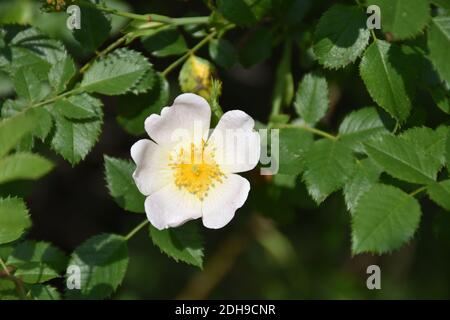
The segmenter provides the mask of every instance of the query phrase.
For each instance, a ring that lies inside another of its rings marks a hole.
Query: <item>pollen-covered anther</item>
[[[177,97],[172,106],[164,107],[160,115],[152,114],[145,120],[144,126],[151,139],[140,139],[131,148],[131,156],[136,165],[133,177],[139,190],[146,198],[144,205],[147,217],[154,227],[161,230],[180,226],[188,221],[201,218],[204,226],[213,229],[222,228],[230,222],[238,209],[242,207],[248,196],[250,189],[250,182],[238,174],[253,169],[258,163],[260,152],[260,136],[254,129],[254,120],[244,112],[239,110],[232,110],[223,114],[213,131],[209,134],[211,115],[211,107],[205,99],[192,93],[186,93]],[[239,156],[245,156],[249,161],[233,162]],[[230,132],[233,139],[223,139]]]
[[[179,189],[184,189],[195,196],[202,201],[208,195],[208,191],[216,186],[216,183],[222,183],[225,176],[215,161],[213,151],[206,152],[205,146],[206,146],[205,142],[202,140],[201,145],[197,146],[192,142],[189,147],[189,152],[186,152],[184,148],[180,148],[175,157],[168,155],[171,161],[169,165],[173,172],[175,184]]]
[[[52,12],[54,11],[58,12],[66,10],[70,5],[75,3],[75,0],[45,0],[44,2],[43,0],[43,5],[42,9],[44,9],[44,11]]]

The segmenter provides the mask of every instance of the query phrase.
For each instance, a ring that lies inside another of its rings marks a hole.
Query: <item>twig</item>
[[[132,230],[124,237],[127,241],[129,240],[143,228],[149,223],[149,220],[146,219],[138,225]]]
[[[339,138],[338,137],[328,133],[319,129],[318,129],[304,125],[298,124],[286,124],[282,125],[276,126],[276,128],[297,128],[303,130],[308,131],[315,134],[331,140],[336,140]]]
[[[414,196],[422,192],[423,191],[424,191],[428,188],[425,186],[423,186],[409,193],[410,196]]]
[[[93,63],[96,59],[105,55],[119,46],[124,42],[125,42],[128,36],[128,34],[125,34],[110,45],[106,48],[100,52],[92,59],[81,68],[79,72],[82,74],[86,72],[87,70]]]
[[[196,45],[182,56],[175,61],[171,64],[161,73],[164,77],[166,76],[174,69],[182,63],[189,57],[192,55],[202,47],[206,44],[216,35],[217,31],[213,31],[203,39]]]
[[[11,281],[15,284],[16,291],[19,296],[22,300],[27,300],[27,295],[22,281],[18,278],[12,275],[10,271],[1,257],[0,258],[0,264],[4,271],[4,276],[5,278],[10,280]]]
[[[209,22],[209,16],[191,17],[171,18],[171,17],[155,14],[138,14],[121,11],[116,9],[110,8],[100,5],[93,5],[98,9],[105,12],[119,16],[135,20],[150,22],[158,22],[166,24],[174,25],[178,26],[180,25],[193,24],[205,24]]]

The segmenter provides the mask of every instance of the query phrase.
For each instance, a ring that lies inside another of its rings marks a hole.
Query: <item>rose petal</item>
[[[204,226],[208,228],[215,229],[221,228],[228,224],[235,215],[235,211],[245,203],[250,189],[250,185],[247,179],[235,174],[231,174],[226,177],[222,183],[216,185],[216,187],[209,191],[208,195],[204,200],[202,206],[202,218]]]
[[[198,143],[203,139],[206,141],[210,124],[211,111],[208,102],[203,98],[195,94],[188,93],[177,96],[172,106],[163,108],[160,115],[154,114],[150,115],[145,121],[145,128],[149,136],[158,144],[171,144],[179,142],[181,138],[184,142],[188,141]]]
[[[140,192],[145,195],[149,195],[167,185],[171,182],[173,175],[168,165],[168,152],[162,147],[147,139],[143,139],[136,142],[131,148],[131,156],[137,166],[133,174],[134,180]]]
[[[172,183],[147,197],[145,201],[145,209],[147,217],[153,226],[160,230],[181,225],[190,220],[200,218],[201,216],[201,203],[198,199],[187,192],[176,188]]]
[[[207,148],[214,148],[216,161],[224,172],[231,173],[235,173],[248,171],[254,168],[258,163],[260,156],[260,137],[258,133],[253,130],[254,125],[254,121],[249,115],[242,111],[238,110],[233,110],[225,113],[222,117],[208,140]]]

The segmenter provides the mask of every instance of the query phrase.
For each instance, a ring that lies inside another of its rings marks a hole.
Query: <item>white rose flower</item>
[[[221,118],[213,133],[209,135],[211,112],[208,102],[198,95],[187,93],[177,97],[172,106],[163,108],[160,115],[152,114],[145,120],[145,129],[152,140],[146,139],[140,140],[131,147],[131,156],[137,166],[133,178],[140,192],[146,196],[145,209],[148,218],[152,225],[161,230],[171,227],[175,227],[193,219],[201,218],[205,227],[216,229],[223,227],[231,221],[237,209],[245,203],[250,187],[248,180],[235,173],[252,170],[260,159],[260,136],[254,129],[254,120],[243,111],[237,110],[226,112]]]

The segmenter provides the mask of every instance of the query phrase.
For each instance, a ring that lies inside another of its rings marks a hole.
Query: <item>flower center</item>
[[[222,183],[225,176],[217,164],[214,159],[214,150],[206,152],[205,148],[206,144],[202,139],[201,146],[197,146],[192,142],[188,151],[182,148],[172,156],[169,157],[170,161],[169,165],[173,172],[176,186],[180,189],[183,188],[198,198],[202,201],[207,196],[210,189],[215,187],[215,183]]]

